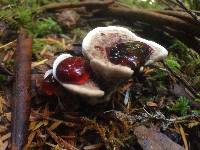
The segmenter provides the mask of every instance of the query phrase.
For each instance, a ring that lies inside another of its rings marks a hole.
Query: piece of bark
[[[28,123],[30,112],[30,105],[29,105],[31,97],[30,87],[31,83],[31,67],[32,47],[32,38],[23,30],[21,30],[18,39],[17,44],[17,48],[15,54],[15,81],[13,91],[12,112],[12,130],[11,149],[14,150],[21,150],[26,141],[26,136]]]
[[[184,148],[176,143],[172,141],[172,140],[162,133],[151,128],[147,128],[144,126],[139,126],[134,129],[134,133],[136,136],[138,140],[138,142],[144,150],[184,150]]]

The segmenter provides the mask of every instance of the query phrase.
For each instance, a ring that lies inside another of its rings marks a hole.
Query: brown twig
[[[30,110],[30,106],[29,106],[31,95],[30,91],[31,73],[31,66],[32,46],[32,38],[23,30],[21,30],[18,39],[17,44],[17,48],[15,54],[15,80],[13,94],[12,116],[12,132],[11,149],[14,150],[21,150],[26,141],[27,127],[29,118]]]
[[[180,12],[185,12],[185,10],[179,8],[177,9],[172,9],[168,8],[170,9],[164,9],[166,10],[170,10]],[[198,18],[200,14],[200,11],[196,10],[189,10],[192,11],[194,14],[195,12],[195,16],[196,14]]]
[[[113,1],[115,0],[108,0],[104,1],[88,1],[76,3],[68,3],[64,2],[58,3],[52,3],[42,6],[39,10],[39,12],[42,12],[50,10],[54,10],[66,8],[71,8],[84,7],[99,8],[104,8],[109,5],[115,2]]]
[[[200,22],[198,18],[191,10],[186,7],[185,6],[180,0],[176,0],[177,4],[178,2],[179,7],[180,7],[184,10],[190,15],[191,15],[191,16],[200,26]]]
[[[64,125],[68,127],[77,128],[81,127],[79,126],[81,125],[73,122],[67,122],[63,120],[56,119],[48,116],[45,116],[42,114],[35,112],[32,111],[31,116],[32,114],[31,118],[32,116],[32,120],[36,121],[37,120],[47,120],[55,122],[60,122]]]
[[[187,8],[184,4],[184,3],[179,0],[174,1],[172,0],[163,0],[166,1],[174,5],[175,6],[177,6],[182,9],[179,11],[183,11],[189,14],[194,20],[195,22],[196,20],[196,23],[200,24],[200,21],[198,17],[195,13],[195,10],[191,10]],[[196,12],[198,12],[197,10]]]
[[[193,19],[195,18],[193,18],[189,15],[188,14],[188,13],[178,11],[174,11],[170,10],[172,11],[166,10],[151,10],[151,11],[166,15],[176,17],[192,24],[197,24],[196,20]]]
[[[182,8],[178,9],[174,8],[174,4],[175,6],[179,6],[178,5],[176,2],[172,3],[169,1],[161,0],[158,2],[162,3],[168,7],[168,8],[163,9],[165,10],[161,9],[144,9],[146,10],[155,12],[168,15],[171,16],[173,16],[184,20],[184,18],[187,22],[188,18],[190,20],[191,18],[193,22],[195,21],[194,18],[190,17],[192,16],[190,15],[184,10]],[[115,2],[115,4],[116,4],[123,7],[128,8],[133,8],[125,4],[119,2]],[[197,13],[199,14],[200,12],[196,10],[189,10],[193,13]]]
[[[62,147],[68,150],[79,150],[77,148],[68,143],[60,137],[58,136],[53,132],[47,128],[47,131],[49,135],[53,138],[55,142],[59,144],[60,146],[64,146]]]
[[[108,15],[120,18],[124,18],[133,21],[140,21],[149,23],[153,25],[160,26],[169,26],[177,30],[181,30],[188,33],[198,36],[200,35],[200,27],[199,29],[198,25],[194,25],[183,20],[182,19],[171,16],[166,15],[142,9],[136,8],[126,8],[114,5],[113,5],[109,7],[108,7],[107,11],[103,10],[101,13],[104,15],[108,16]]]
[[[197,23],[195,19],[190,15],[186,12],[182,10],[182,13],[181,11],[173,10],[174,9],[169,10],[165,10],[151,9],[145,9],[146,11],[153,12],[166,15],[175,17],[183,20],[192,24],[196,25]],[[129,8],[129,9],[132,8],[128,6],[118,2],[115,2],[115,4],[119,5],[120,7]],[[161,1],[164,2],[165,2],[165,0]],[[197,17],[198,19],[200,18],[198,17]]]

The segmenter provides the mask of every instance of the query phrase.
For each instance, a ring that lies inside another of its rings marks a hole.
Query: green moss
[[[13,18],[19,23],[17,24],[19,24],[25,27],[27,27],[30,23],[31,25],[32,19],[32,10],[24,7],[17,7],[16,10],[16,15],[15,13],[16,17]]]
[[[165,63],[174,71],[177,72],[181,69],[181,65],[179,64],[178,59],[174,56],[170,55],[165,59]]]
[[[200,68],[199,70],[200,64],[200,56],[197,52],[192,49],[188,48],[185,44],[178,40],[174,40],[172,46],[171,44],[170,48],[169,48],[171,52],[169,56],[166,61],[168,64],[170,68],[174,69],[174,71],[177,71],[181,69],[181,73],[186,75],[187,74],[188,79],[186,79],[191,81],[191,82],[195,81],[196,82],[192,83],[194,87],[198,89],[200,86],[200,82],[198,82],[200,78]],[[172,56],[174,57],[171,57]]]
[[[167,77],[167,73],[165,71],[161,70],[158,70],[158,69],[152,73],[152,77],[159,80],[163,80]]]
[[[189,108],[190,108],[188,99],[186,97],[180,96],[182,97],[179,97],[173,105],[167,108],[171,111],[174,112],[175,112],[180,115],[182,116],[187,115]]]
[[[41,37],[45,35],[47,35],[53,33],[61,33],[62,29],[60,27],[57,23],[57,22],[52,19],[53,18],[48,17],[47,19],[36,20],[29,29],[29,30],[34,36],[35,37]]]
[[[170,50],[171,48],[173,52],[174,51],[178,54],[178,58],[184,60],[185,63],[190,63],[196,61],[196,62],[200,62],[200,57],[198,53],[191,49],[186,46],[185,44],[178,40],[174,40],[172,45],[169,48]]]
[[[76,35],[77,41],[81,41],[85,36],[87,33],[87,31],[85,29],[81,28],[75,28],[71,30],[71,33],[74,35]]]
[[[195,114],[200,115],[200,110],[193,110],[191,111]]]
[[[32,47],[34,53],[35,52],[42,50],[46,44],[45,42],[40,40],[41,39],[33,39],[33,49]]]
[[[0,74],[0,82],[2,82],[6,80],[6,76],[2,74]]]
[[[189,8],[193,10],[200,10],[200,4],[199,0],[185,0],[183,1],[185,5]]]
[[[40,5],[38,1],[36,0],[26,0],[28,1],[23,1],[16,3],[15,1],[11,2],[9,2],[9,5],[5,5],[4,7],[5,8],[0,10],[0,19],[4,21],[12,28],[16,30],[17,30],[21,27],[25,28],[26,29],[31,33],[33,34],[33,37],[40,37],[48,34],[55,33],[60,33],[61,31],[61,29],[57,22],[52,19],[51,17],[45,18],[37,18],[36,13]]]

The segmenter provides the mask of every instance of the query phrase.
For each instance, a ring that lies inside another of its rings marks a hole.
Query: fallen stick
[[[114,0],[98,1],[94,1],[90,0],[92,1],[88,1],[76,3],[69,3],[65,2],[55,3],[51,3],[43,6],[39,8],[39,12],[45,12],[43,11],[53,10],[66,8],[70,8],[85,7],[90,7],[94,9],[95,8],[104,8],[104,7],[109,5],[115,2],[114,1]]]
[[[31,79],[31,66],[32,46],[32,38],[29,36],[27,34],[24,30],[21,30],[17,41],[17,48],[15,52],[15,81],[13,91],[12,113],[12,120],[11,127],[12,125],[12,130],[11,135],[12,133],[11,144],[11,150],[21,150],[26,141],[27,128],[30,112],[30,103],[31,95],[30,91]]]
[[[172,1],[174,0],[165,0],[163,1],[170,3],[168,4],[173,4],[175,8],[177,5],[180,9],[180,11],[186,12],[188,14],[192,17],[197,24],[200,24],[200,20],[197,14],[196,15],[194,10],[192,10],[188,9],[182,1],[178,0]]]
[[[192,17],[193,17],[194,20],[199,24],[200,24],[200,21],[197,15],[194,13],[183,4],[184,3],[179,0],[176,0],[177,4],[178,2],[179,7],[180,7],[184,10]]]
[[[183,20],[192,24],[196,25],[200,24],[196,22],[197,21],[193,19],[195,18],[191,17],[188,13],[178,11],[168,10],[152,10],[154,9],[150,10],[151,11],[162,14],[175,17]],[[199,18],[200,20],[200,17],[198,17]]]
[[[79,150],[77,148],[72,145],[68,143],[60,137],[56,135],[56,134],[49,129],[48,128],[46,129],[48,133],[52,138],[55,142],[67,150]]]
[[[199,25],[199,22],[196,21],[196,19],[194,19],[191,15],[186,12],[182,10],[182,11],[175,10],[171,9],[173,10],[167,10],[151,9],[145,9],[146,11],[153,12],[160,14],[171,16],[178,18],[190,23],[195,25]],[[118,2],[116,2],[114,3],[118,5],[118,7],[122,7],[130,9],[132,8],[128,6]],[[196,16],[198,17],[196,18],[200,20],[200,17]]]
[[[107,10],[103,10],[99,13],[102,13],[102,15],[110,16],[120,18],[124,18],[128,20],[136,21],[140,21],[149,23],[156,26],[168,26],[172,28],[177,30],[181,30],[197,36],[200,36],[200,28],[198,25],[194,25],[179,18],[172,16],[165,15],[143,9],[135,8],[126,8],[115,5],[114,5],[107,7]]]

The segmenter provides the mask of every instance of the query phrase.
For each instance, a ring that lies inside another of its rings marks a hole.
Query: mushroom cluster
[[[50,76],[54,79],[68,91],[86,97],[91,100],[87,103],[94,104],[103,102],[109,100],[104,97],[110,94],[109,90],[99,88],[99,82],[97,82],[97,79],[101,79],[101,82],[105,82],[111,85],[111,90],[116,85],[112,83],[117,83],[129,79],[133,75],[136,70],[142,71],[143,66],[147,65],[160,60],[164,58],[168,55],[168,51],[162,46],[152,41],[147,40],[137,36],[133,33],[127,29],[123,27],[111,26],[106,27],[98,27],[90,31],[83,40],[82,45],[82,51],[83,57],[73,56],[69,54],[62,54],[56,58],[53,64],[53,69],[46,72],[44,78],[45,80]],[[97,78],[93,77],[96,76]]]

